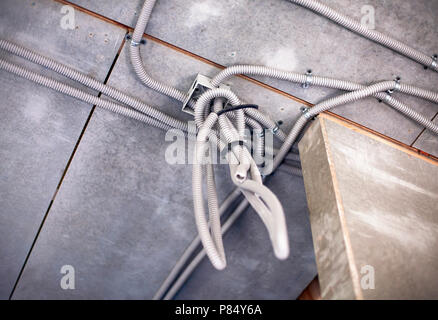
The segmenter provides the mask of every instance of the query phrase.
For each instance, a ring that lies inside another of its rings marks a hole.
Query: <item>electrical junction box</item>
[[[198,74],[189,91],[186,99],[183,104],[182,111],[188,113],[192,115],[194,115],[194,110],[192,110],[189,106],[189,101],[193,99],[193,100],[197,101],[197,100],[202,94],[211,89],[215,89],[217,87],[214,87],[211,83],[211,78],[208,77],[201,74]],[[230,86],[221,83],[220,88],[230,90]]]

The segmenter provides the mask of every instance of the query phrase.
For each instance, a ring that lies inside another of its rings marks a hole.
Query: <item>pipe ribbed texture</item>
[[[432,54],[427,55],[409,46],[398,40],[392,38],[378,31],[369,29],[353,19],[332,9],[326,5],[314,0],[288,0],[291,2],[312,10],[346,28],[368,39],[380,44],[408,57],[417,62],[435,71],[438,71],[437,61],[432,58]]]
[[[133,33],[130,49],[130,54],[132,65],[139,79],[148,87],[156,91],[173,98],[182,102],[186,100],[187,94],[171,86],[157,80],[150,76],[143,65],[142,58],[140,52],[140,44],[156,0],[146,0],[143,6]]]

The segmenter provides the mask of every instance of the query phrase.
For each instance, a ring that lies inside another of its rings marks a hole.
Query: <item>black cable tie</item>
[[[234,106],[229,108],[223,109],[217,112],[217,115],[220,116],[225,113],[234,111],[244,109],[250,108],[254,109],[258,109],[258,105],[250,104],[244,104],[242,105]]]
[[[232,148],[237,145],[241,146],[245,146],[245,141],[241,140],[237,140],[228,144],[226,148],[223,148],[221,152],[221,156],[225,157],[226,154],[230,152],[232,152]]]

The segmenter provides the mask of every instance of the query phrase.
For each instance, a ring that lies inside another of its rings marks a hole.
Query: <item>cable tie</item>
[[[235,146],[239,145],[240,146],[245,146],[245,141],[241,140],[236,140],[231,142],[225,147],[220,151],[221,156],[225,158],[226,154],[229,154],[227,153],[232,152],[232,148]]]

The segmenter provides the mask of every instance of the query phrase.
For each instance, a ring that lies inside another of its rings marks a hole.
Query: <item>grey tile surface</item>
[[[427,129],[418,139],[413,146],[421,150],[433,155],[438,155],[438,141],[437,136]],[[434,123],[438,124],[438,115],[434,118]]]
[[[98,109],[93,115],[73,161],[50,212],[15,293],[13,299],[38,298],[104,298],[108,299],[151,298],[196,233],[195,222],[192,210],[191,165],[169,165],[163,160],[167,145],[164,132]],[[292,258],[284,262],[274,260],[267,233],[255,213],[250,212],[233,228],[226,240],[230,259],[230,269],[224,272],[213,271],[207,260],[195,274],[195,279],[210,279],[201,286],[190,285],[178,297],[189,298],[208,298],[295,298],[316,274],[312,244],[302,181],[279,174],[271,182],[276,193],[284,204],[291,233]],[[142,48],[145,64],[149,63],[149,57],[160,57],[160,63],[151,64],[148,70],[159,78],[186,90],[180,83],[187,83],[188,87],[198,70],[209,76],[219,71],[211,66],[161,45],[150,41]],[[110,83],[170,113],[181,117],[180,104],[141,85],[132,71],[125,47],[113,70]],[[283,96],[239,78],[235,83],[244,98],[257,94],[256,99],[263,104],[284,105],[285,109],[298,112],[299,104]],[[61,265],[73,265],[76,270],[76,290],[64,291],[59,286]],[[226,165],[217,170],[217,181],[221,199],[230,191],[231,184]]]
[[[8,298],[45,214],[82,129],[91,110],[90,106],[44,88],[0,70],[0,239],[0,299]],[[13,41],[71,65],[101,80],[105,78],[123,38],[124,31],[80,13],[75,14],[78,29],[70,31],[63,30],[60,26],[61,12],[61,5],[50,1],[22,1],[2,0],[0,4],[0,37]],[[0,57],[23,64],[22,60],[0,51]],[[42,72],[41,68],[25,63],[33,69]],[[104,34],[107,34],[108,46],[104,45]],[[91,31],[97,37],[88,37]]]
[[[367,40],[303,8],[284,0],[227,0],[223,1],[205,0],[158,0],[146,32],[223,65],[246,64],[261,64],[301,72],[311,68],[315,74],[366,83],[382,80],[392,79],[398,74],[405,82],[436,90],[438,83],[438,74],[425,70],[415,62]],[[361,9],[363,5],[371,5],[375,7],[376,29],[394,37],[430,55],[438,52],[438,30],[435,25],[438,12],[438,0],[381,1],[377,0],[331,0],[329,6],[358,20],[362,18]],[[337,108],[336,113],[407,144],[411,144],[423,128],[371,98],[354,104]],[[124,2],[113,0],[100,1],[82,0],[71,1],[127,25],[134,26],[144,0]],[[304,90],[292,84],[260,78],[265,82],[313,103],[320,101],[325,97],[337,94],[334,90],[315,88]],[[437,113],[436,105],[410,97],[400,96],[402,100],[431,119]]]
[[[98,109],[92,118],[26,267],[14,298],[81,298],[150,298],[196,233],[191,202],[191,166],[170,166],[163,162],[165,148],[164,133],[139,123]],[[251,1],[247,0],[206,1],[158,0],[147,33],[224,65],[243,63],[265,64],[297,71],[312,68],[315,73],[364,83],[400,75],[404,81],[437,90],[438,75],[401,56],[359,37],[308,11],[282,0]],[[0,297],[6,297],[17,275],[90,109],[86,105],[0,72],[2,100],[10,109],[4,107],[0,129],[5,138],[0,141],[0,157],[4,158],[2,170],[6,188],[0,189],[5,196],[1,212],[14,212],[15,216],[3,214],[5,232],[2,236],[0,253],[8,263],[0,265],[0,271],[16,276],[0,279]],[[285,207],[291,240],[291,258],[283,263],[275,260],[263,226],[253,211],[249,209],[224,239],[230,265],[225,272],[215,272],[207,260],[203,262],[176,298],[182,299],[203,298],[217,299],[224,298],[295,298],[316,273],[302,180],[279,173],[268,183]],[[61,5],[51,1],[7,1],[0,3],[0,35],[45,53],[102,80],[105,76],[124,35],[124,30],[75,10],[76,30],[70,31],[60,29]],[[360,20],[361,5],[372,4],[376,9],[376,25],[378,29],[431,54],[438,51],[438,32],[435,27],[438,1],[373,1],[334,0],[331,6]],[[216,68],[149,40],[143,51],[143,61],[153,76],[186,92],[198,72],[210,76],[219,72]],[[339,114],[408,144],[412,143],[422,129],[384,105],[370,99],[337,109]],[[256,103],[276,120],[284,120],[284,129],[288,130],[299,113],[299,103],[242,79],[234,78],[229,81],[236,93],[247,101]],[[180,112],[180,104],[142,86],[133,73],[124,49],[110,78],[110,83],[179,118],[191,119]],[[73,0],[78,4],[128,25],[134,25],[143,1],[106,1]],[[260,78],[275,87],[312,102],[317,102],[336,91],[317,88],[306,90],[292,84]],[[71,264],[76,267],[77,290],[65,291],[59,287],[61,265]],[[436,106],[426,102],[400,96],[404,100],[431,119],[436,113]],[[438,156],[434,136],[428,137],[426,132],[414,145]],[[218,169],[219,196],[224,197],[230,187],[227,168]],[[9,90],[19,85],[23,92]],[[23,61],[7,56],[8,60]]]

